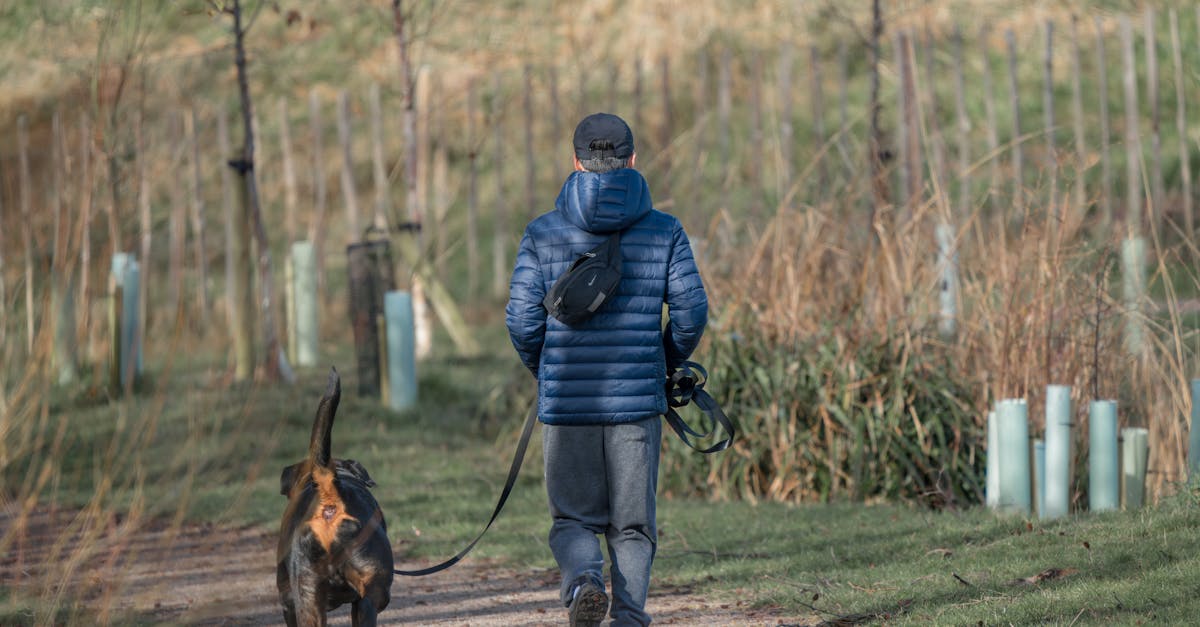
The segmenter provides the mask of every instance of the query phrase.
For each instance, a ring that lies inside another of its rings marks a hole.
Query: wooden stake
[[[225,260],[227,312],[233,349],[235,379],[241,381],[250,380],[254,371],[254,328],[250,314],[252,307],[252,293],[250,287],[250,264],[249,241],[244,228],[244,214],[235,204],[235,189],[231,169],[224,163],[234,157],[230,142],[227,115],[223,107],[218,107],[217,113],[218,145],[222,160],[221,176],[225,229]]]

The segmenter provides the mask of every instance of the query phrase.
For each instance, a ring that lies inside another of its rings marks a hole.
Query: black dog
[[[277,583],[285,619],[289,627],[326,625],[326,612],[351,602],[353,626],[375,626],[379,612],[388,606],[393,575],[393,557],[381,510],[368,489],[375,484],[363,466],[355,460],[331,459],[331,430],[340,397],[340,380],[335,370],[330,373],[327,389],[319,405],[313,427],[308,458],[283,470],[281,477],[281,493],[288,497],[288,504],[283,517],[277,551]]]

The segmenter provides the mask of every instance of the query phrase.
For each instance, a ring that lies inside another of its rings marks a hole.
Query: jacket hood
[[[649,188],[643,176],[634,169],[626,168],[604,173],[576,171],[569,176],[556,200],[556,208],[569,222],[588,232],[602,234],[622,230],[640,220],[653,208]]]

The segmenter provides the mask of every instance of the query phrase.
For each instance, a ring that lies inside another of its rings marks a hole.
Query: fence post
[[[937,265],[941,278],[939,282],[939,333],[946,338],[951,338],[956,334],[957,326],[958,280],[957,276],[958,262],[954,229],[948,224],[943,222],[936,225],[936,237],[938,249],[937,256]]]
[[[1117,438],[1117,401],[1107,400],[1094,400],[1090,405],[1089,430],[1089,506],[1092,511],[1102,511],[1116,509],[1119,505],[1119,488]]]
[[[415,365],[415,351],[412,298],[407,291],[388,291],[384,298],[384,315],[387,321],[387,335],[386,333],[389,389],[388,397],[389,405],[392,409],[403,411],[411,408],[417,403],[417,391]]]

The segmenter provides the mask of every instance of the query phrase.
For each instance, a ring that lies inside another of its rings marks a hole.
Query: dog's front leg
[[[378,610],[376,606],[369,596],[360,599],[352,604],[352,623],[353,627],[376,627]]]

